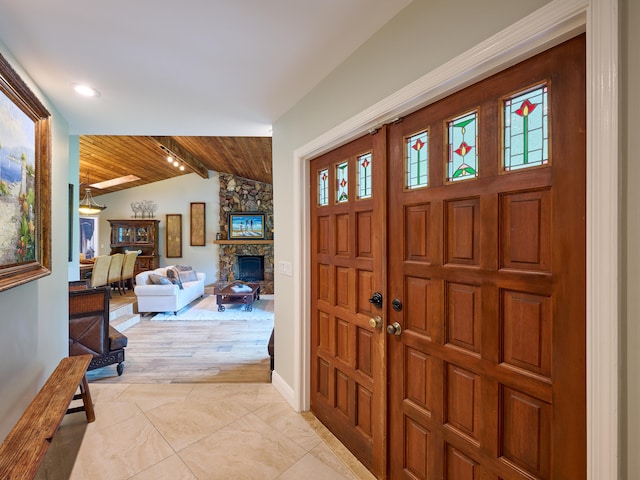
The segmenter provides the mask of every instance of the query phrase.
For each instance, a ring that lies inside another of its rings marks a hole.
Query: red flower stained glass
[[[527,99],[521,104],[520,108],[515,111],[515,113],[519,115],[519,116],[526,117],[535,110],[537,104],[533,104]]]
[[[406,157],[405,172],[405,178],[407,189],[419,188],[428,186],[428,158],[429,154],[428,131],[424,130],[405,139],[405,152]]]
[[[472,150],[473,147],[469,146],[466,142],[462,142],[459,147],[459,148],[455,150],[455,153],[463,157]]]
[[[548,113],[548,85],[541,85],[533,89],[529,89],[504,100],[503,107],[503,167],[505,171],[547,164],[549,160]]]

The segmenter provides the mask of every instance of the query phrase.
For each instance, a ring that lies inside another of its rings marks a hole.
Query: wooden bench
[[[91,354],[73,357],[63,358],[21,417],[0,446],[0,480],[34,479],[53,438],[66,413],[85,411],[87,422],[94,422],[95,415],[86,377],[86,372],[92,358]],[[83,406],[69,408],[71,400],[83,399]],[[76,394],[79,386],[81,392]]]

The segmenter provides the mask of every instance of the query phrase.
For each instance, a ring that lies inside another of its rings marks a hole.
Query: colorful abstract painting
[[[36,259],[35,176],[35,123],[14,104],[4,93],[0,91],[0,225],[0,264],[4,265],[27,262]]]

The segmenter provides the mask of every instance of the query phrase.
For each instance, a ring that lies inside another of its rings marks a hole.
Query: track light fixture
[[[183,160],[166,147],[164,145],[160,145],[160,147],[167,155],[166,159],[168,163],[172,164],[173,166],[177,168],[181,171],[185,171],[185,165]]]

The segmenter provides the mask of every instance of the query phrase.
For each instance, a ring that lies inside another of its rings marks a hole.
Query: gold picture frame
[[[206,216],[205,218],[206,208],[204,202],[192,202],[190,205],[190,246],[206,246]]]
[[[178,258],[182,257],[182,214],[166,214],[166,230],[165,234],[166,242],[166,258]]]
[[[51,115],[3,56],[0,54],[0,110],[6,113],[0,119],[0,161],[2,165],[0,176],[0,192],[5,207],[14,213],[3,215],[0,220],[0,253],[0,292],[48,275],[51,271]]]

